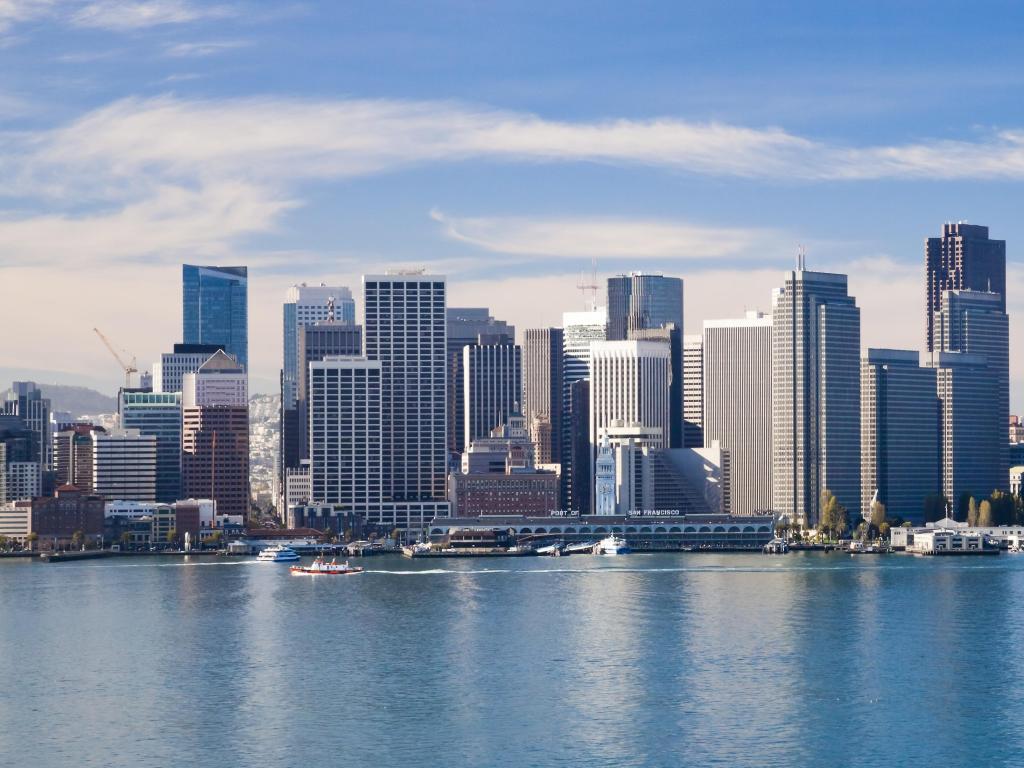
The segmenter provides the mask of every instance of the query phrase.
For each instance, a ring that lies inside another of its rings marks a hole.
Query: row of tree
[[[961,494],[954,509],[950,508],[949,500],[941,494],[931,494],[924,500],[924,518],[926,522],[933,522],[942,519],[948,515],[958,521],[983,527],[1010,525],[1024,525],[1024,497],[1012,495],[1000,490],[995,490],[988,498],[979,500],[969,493]]]

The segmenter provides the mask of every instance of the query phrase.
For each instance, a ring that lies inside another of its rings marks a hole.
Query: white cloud
[[[98,0],[86,4],[71,15],[71,22],[78,26],[124,32],[155,26],[187,23],[205,19],[222,18],[235,14],[228,6],[202,2],[190,2],[186,0]]]
[[[194,57],[207,57],[228,51],[250,46],[252,42],[243,40],[222,40],[218,41],[187,42],[168,45],[164,52],[167,56],[179,58]]]

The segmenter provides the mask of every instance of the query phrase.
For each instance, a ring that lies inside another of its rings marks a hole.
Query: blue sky
[[[251,358],[256,389],[271,390],[280,364],[280,301],[293,281],[340,281],[358,290],[359,273],[391,266],[424,266],[450,276],[452,304],[486,305],[521,328],[559,323],[560,313],[583,305],[575,282],[596,256],[600,276],[637,268],[685,277],[688,331],[697,331],[701,320],[770,306],[770,294],[802,242],[812,268],[847,270],[864,316],[864,345],[920,348],[923,334],[922,242],[948,219],[984,223],[1009,244],[1011,331],[1016,336],[1019,286],[1016,244],[1024,240],[1018,191],[1024,174],[1024,14],[1012,3],[568,3],[295,3],[87,0],[0,0],[0,256],[0,295],[8,311],[24,311],[37,320],[4,345],[0,368],[72,371],[112,391],[119,373],[89,329],[96,324],[146,364],[180,338],[180,262],[248,264],[251,270]]]

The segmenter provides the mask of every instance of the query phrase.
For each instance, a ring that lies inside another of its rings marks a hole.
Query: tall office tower
[[[670,352],[671,381],[670,386],[670,428],[667,448],[684,448],[684,402],[683,339],[681,328],[674,323],[667,323],[662,328],[633,330],[628,333],[630,340],[655,341],[668,345]]]
[[[628,340],[632,331],[660,328],[671,323],[682,331],[683,325],[683,279],[652,274],[633,273],[608,278],[607,288],[608,296],[608,340]]]
[[[668,345],[655,341],[608,341],[591,343],[589,426],[590,460],[595,463],[600,439],[613,424],[634,424],[658,430],[657,448],[667,448],[670,429],[670,389],[671,353]]]
[[[173,344],[173,352],[161,354],[161,361],[153,364],[152,391],[156,393],[166,393],[183,392],[183,384],[184,376],[189,373],[195,373],[199,367],[219,351],[224,349],[223,345],[209,344]]]
[[[934,332],[935,313],[940,311],[943,292],[947,290],[966,290],[998,293],[1000,298],[999,310],[1006,311],[1006,241],[990,239],[988,227],[957,222],[944,224],[942,236],[927,239],[925,244],[926,288],[926,350],[931,351],[939,348]]]
[[[448,460],[446,426],[446,334],[445,313],[446,285],[444,277],[419,273],[364,275],[364,333],[366,358],[381,363],[384,498],[395,503],[396,526],[403,528],[421,527],[435,515],[447,513],[446,486]]]
[[[91,434],[93,445],[93,469],[92,488],[93,492],[109,500],[130,500],[156,502],[157,456],[157,437],[153,435],[142,435],[137,429],[124,429],[111,432],[95,432]]]
[[[345,511],[356,512],[369,522],[381,524],[381,504],[383,500],[381,381],[381,363],[361,357],[329,357],[309,363],[310,465],[311,499],[314,504],[341,505]]]
[[[36,433],[27,427],[21,417],[17,416],[0,414],[0,504],[31,498],[41,495],[41,466],[37,458],[35,443]]]
[[[92,435],[96,432],[107,432],[103,427],[91,424],[74,424],[69,428],[58,432],[54,437],[54,465],[56,486],[71,485],[85,491],[92,491],[93,447]],[[179,412],[179,439],[180,437],[180,410]],[[180,445],[175,449],[180,451]]]
[[[1009,421],[1009,350],[1008,317],[1002,306],[1006,301],[1000,294],[966,290],[947,290],[942,293],[939,311],[935,315],[933,326],[933,344],[935,349],[945,352],[961,352],[983,356],[986,362],[987,376],[995,380],[997,388],[996,397],[989,406],[995,410],[1000,426],[998,433],[990,433],[987,439],[998,446],[998,465],[1002,480],[995,488],[1006,490],[1008,486],[1009,450],[1006,434],[1006,425]]]
[[[702,425],[705,445],[717,444],[729,454],[731,492],[729,514],[746,516],[766,513],[772,509],[772,318],[756,311],[746,313],[746,318],[704,321],[703,330],[703,408]]]
[[[888,515],[924,524],[924,498],[941,490],[939,455],[939,402],[936,390],[936,369],[919,365],[919,352],[887,349],[869,349],[861,364],[861,513],[869,516],[872,502],[876,499],[885,505]]]
[[[511,415],[519,413],[522,399],[522,351],[520,346],[507,341],[497,343],[482,343],[463,346],[463,367],[464,435],[460,452],[464,451],[473,441],[488,437],[493,429],[506,423]]]
[[[562,497],[564,509],[588,514],[591,508],[591,484],[592,469],[589,432],[590,379],[580,379],[569,385],[569,393],[563,413],[566,432],[570,439],[563,449]]]
[[[563,331],[559,328],[526,329],[522,346],[523,390],[522,412],[526,418],[531,435],[538,435],[535,444],[535,456],[538,463],[559,463],[561,459],[560,437],[562,430],[562,363]]]
[[[996,489],[1005,489],[1008,484],[1008,474],[1000,466],[1005,445],[1005,421],[1000,420],[998,410],[992,406],[999,399],[1000,389],[983,355],[938,351],[931,364],[936,368],[938,397],[940,404],[940,450],[942,491],[957,518],[964,521],[969,497],[986,498]],[[993,440],[993,434],[998,434],[1002,440]]]
[[[683,337],[683,361],[682,365],[683,377],[683,425],[682,446],[686,448],[698,448],[704,446],[703,421],[703,336],[695,334]]]
[[[33,382],[23,381],[15,381],[8,393],[7,400],[0,404],[0,415],[18,416],[32,433],[32,448],[31,461],[37,461],[43,470],[49,469],[52,462],[52,440],[50,420],[51,402],[48,398],[43,397],[41,389]]]
[[[121,426],[126,429],[137,429],[141,435],[153,435],[157,442],[156,489],[155,502],[172,503],[181,499],[182,397],[180,392],[158,393],[122,390],[120,394],[120,409]]]
[[[563,415],[562,419],[561,446],[563,501],[566,509],[578,510],[585,513],[590,511],[591,464],[589,446],[589,389],[586,403],[581,402],[582,391],[573,399],[572,388],[579,381],[590,380],[590,348],[592,342],[607,340],[607,308],[601,307],[591,311],[563,313],[562,390]],[[585,466],[574,467],[574,461],[585,455]],[[578,450],[582,446],[587,446],[586,452]]]
[[[465,419],[463,349],[466,345],[484,343],[496,344],[501,343],[515,344],[515,327],[503,321],[494,319],[487,308],[446,308],[447,390],[447,416],[448,448],[453,453],[461,453],[464,447]]]
[[[220,351],[203,364],[195,374],[185,374],[182,398],[182,495],[188,498],[204,498],[216,501],[218,514],[247,516],[249,506],[249,435],[247,379],[244,368],[225,352]]]
[[[819,518],[821,493],[829,489],[852,515],[860,508],[860,311],[847,290],[847,275],[806,271],[801,260],[797,269],[786,275],[784,286],[776,292],[772,326],[773,421],[772,426],[772,487],[774,512],[787,515],[791,521],[815,526]]]
[[[226,267],[210,266],[199,266],[184,264],[183,269],[183,342],[187,344],[211,344],[220,345],[244,367],[248,367],[247,282],[247,268],[243,266]]]
[[[299,373],[304,364],[299,354],[299,335],[301,327],[323,321],[331,320],[346,325],[355,325],[355,303],[350,289],[342,286],[328,286],[323,283],[317,286],[303,284],[291,286],[287,291],[283,308],[282,407],[293,408],[299,395],[298,385]]]

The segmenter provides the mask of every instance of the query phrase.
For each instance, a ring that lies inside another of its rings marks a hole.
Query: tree
[[[891,525],[887,520],[881,523],[879,530],[879,536],[884,539],[888,539],[890,535]]]
[[[0,535],[0,549],[5,549],[9,546],[9,541],[8,537],[4,535]]]
[[[823,533],[833,534],[837,524],[838,501],[833,493],[829,489],[824,489],[821,494],[820,499],[818,525],[819,539]]]
[[[980,505],[978,511],[977,524],[981,527],[991,527],[994,525],[993,520],[993,511],[991,503],[989,500],[983,500]]]
[[[992,494],[990,498],[992,508],[993,524],[998,526],[1013,525],[1015,521],[1015,505],[1013,497],[1009,494],[997,489]]]
[[[72,545],[76,548],[80,548],[83,544],[85,533],[81,530],[76,530],[72,535]]]
[[[846,508],[841,505],[835,499],[834,525],[834,529],[837,538],[842,538],[848,528],[848,516]]]
[[[946,499],[941,493],[930,493],[925,498],[923,504],[924,522],[934,522],[943,518],[947,513]]]
[[[177,537],[177,533],[176,528],[170,528],[166,533],[166,541],[169,543],[173,543]]]
[[[38,540],[38,534],[33,531],[28,533],[26,537],[26,541],[29,546],[29,550],[32,551],[34,547],[34,543]]]
[[[132,541],[132,535],[129,531],[125,531],[121,533],[120,542],[123,548],[127,549],[130,545]]]
[[[978,525],[978,510],[977,503],[974,497],[970,496],[967,511],[967,522],[969,526],[974,527]]]
[[[884,504],[879,501],[874,501],[871,506],[870,516],[869,520],[870,524],[870,528],[874,530],[875,536],[880,535],[881,528],[886,520],[886,509]],[[869,536],[872,534],[869,531]]]

